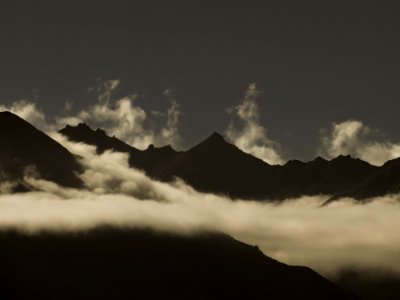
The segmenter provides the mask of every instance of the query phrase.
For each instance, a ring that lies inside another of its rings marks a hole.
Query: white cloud
[[[158,117],[158,126],[154,126],[145,110],[136,104],[138,95],[130,95],[112,102],[112,94],[120,84],[120,80],[99,81],[96,86],[89,89],[100,94],[96,103],[74,114],[71,113],[72,102],[67,102],[65,108],[52,120],[47,120],[42,111],[38,108],[36,104],[28,101],[19,101],[14,103],[9,106],[4,105],[0,105],[0,110],[8,110],[16,114],[40,129],[49,133],[60,129],[68,124],[72,126],[82,122],[87,122],[91,127],[104,129],[110,135],[114,135],[118,138],[137,148],[143,149],[147,148],[149,144],[153,144],[157,146],[162,146],[169,144],[179,149],[181,142],[181,138],[179,134],[179,118],[181,114],[177,101],[173,98],[170,99],[170,107]]]
[[[164,96],[168,97],[170,102],[170,106],[167,110],[166,117],[167,120],[166,125],[161,131],[160,135],[162,140],[164,140],[164,144],[169,142],[171,144],[177,146],[181,146],[182,139],[179,133],[179,128],[178,130],[179,123],[179,119],[182,114],[180,107],[176,99],[173,97],[173,89],[169,88],[164,91]]]
[[[325,129],[321,131],[321,146],[318,153],[329,158],[333,158],[339,155],[351,155],[366,161],[374,165],[381,165],[389,160],[400,157],[400,144],[395,144],[380,137],[379,132],[370,128],[362,123],[361,121],[354,120],[350,120],[339,123],[333,123],[330,131]]]
[[[257,88],[255,83],[249,85],[248,89],[246,90],[243,102],[237,106],[228,110],[229,113],[234,114],[239,118],[242,124],[242,128],[237,128],[234,122],[231,122],[225,133],[228,140],[234,144],[243,151],[251,154],[261,159],[270,164],[281,164],[285,162],[279,153],[280,146],[277,142],[270,140],[267,136],[267,130],[260,124],[259,117],[259,110],[257,102],[257,97],[262,93]]]
[[[88,88],[89,92],[97,92],[98,94],[98,98],[99,102],[103,103],[107,103],[110,102],[112,94],[120,85],[121,83],[119,79],[114,79],[110,80],[97,80],[96,84]]]

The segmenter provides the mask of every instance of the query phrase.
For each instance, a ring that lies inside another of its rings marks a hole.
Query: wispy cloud
[[[379,132],[363,124],[363,122],[356,120],[349,120],[339,123],[333,123],[331,129],[323,129],[321,132],[321,146],[318,152],[322,155],[329,158],[333,158],[339,155],[351,155],[366,161],[374,165],[381,165],[389,160],[400,157],[400,144],[395,144],[388,140],[385,140]]]
[[[284,161],[279,152],[280,147],[278,143],[268,138],[266,129],[260,123],[259,109],[257,99],[262,92],[258,90],[255,83],[251,83],[245,93],[243,102],[239,105],[228,110],[229,113],[239,119],[241,126],[237,127],[234,121],[231,122],[225,133],[228,140],[245,152],[249,153],[261,159],[270,164],[282,164]]]
[[[179,119],[181,115],[178,102],[170,92],[164,95],[168,97],[170,104],[166,111],[161,113],[157,118],[157,123],[151,120],[152,115],[147,113],[143,108],[136,104],[139,96],[135,94],[123,97],[113,101],[112,94],[116,91],[120,84],[119,79],[114,80],[100,81],[88,90],[98,93],[98,98],[96,103],[76,113],[71,112],[72,102],[67,102],[63,110],[52,120],[48,120],[42,111],[35,103],[24,100],[15,102],[9,106],[1,105],[0,110],[8,110],[18,115],[37,127],[47,132],[57,131],[66,125],[76,125],[84,121],[93,127],[103,128],[110,135],[114,135],[124,141],[138,148],[143,149],[152,144],[159,146],[170,144],[175,147],[179,148],[182,140],[179,134]]]

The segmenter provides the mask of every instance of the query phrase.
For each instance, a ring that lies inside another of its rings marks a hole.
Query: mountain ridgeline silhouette
[[[119,140],[115,137],[110,137],[101,129],[93,130],[85,124],[80,124],[76,126],[67,126],[59,131],[72,141],[81,142],[96,146],[99,153],[109,150],[128,153],[130,166],[144,170],[152,178],[164,181],[171,181],[177,176],[199,191],[221,194],[235,198],[252,199],[279,200],[307,195],[331,195],[333,199],[344,197],[352,197],[356,199],[365,199],[371,197],[400,192],[400,158],[389,161],[380,167],[374,166],[364,161],[347,156],[340,156],[329,161],[319,157],[309,162],[303,162],[296,160],[292,160],[283,165],[271,165],[249,154],[245,153],[235,146],[225,141],[220,134],[214,133],[204,141],[186,151],[175,151],[169,146],[158,148],[151,145],[145,150],[139,150]]]
[[[283,165],[271,165],[249,154],[245,153],[235,146],[225,141],[220,134],[214,133],[202,142],[186,151],[175,151],[171,146],[157,147],[150,145],[144,150],[137,149],[114,137],[109,137],[103,129],[92,130],[88,125],[82,123],[76,126],[67,126],[59,131],[70,140],[96,146],[98,154],[107,150],[128,153],[130,166],[143,170],[152,178],[166,182],[173,181],[177,176],[199,191],[225,195],[233,198],[256,199],[275,201],[307,195],[331,195],[333,200],[342,197],[361,199],[400,192],[400,158],[389,161],[379,168],[364,161],[347,156],[340,156],[329,161],[319,157],[309,162],[292,160]],[[61,145],[19,117],[9,112],[0,112],[0,180],[17,182],[16,190],[29,190],[30,188],[23,179],[27,174],[35,176],[37,174],[44,179],[69,187],[82,187],[82,182],[78,175],[82,170],[75,156]]]

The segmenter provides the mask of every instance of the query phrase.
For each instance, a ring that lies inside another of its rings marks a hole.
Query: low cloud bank
[[[62,188],[53,183],[33,178],[25,178],[29,183],[37,187],[40,191],[21,194],[0,194],[0,228],[5,229],[15,228],[30,233],[34,233],[43,230],[66,231],[86,230],[103,225],[110,225],[118,227],[149,227],[159,230],[187,234],[207,230],[223,232],[249,244],[258,245],[265,254],[289,264],[310,266],[326,275],[348,267],[371,268],[381,268],[400,273],[400,241],[397,236],[400,231],[400,196],[396,195],[372,199],[366,205],[357,204],[351,199],[344,199],[326,206],[320,206],[326,201],[328,196],[298,198],[285,201],[281,205],[251,201],[234,200],[215,195],[196,192],[179,180],[171,185],[152,180],[139,171],[128,167],[126,154],[107,152],[97,156],[94,147],[70,142],[58,135],[52,135],[72,152],[81,156],[85,171],[81,176],[88,188],[84,190]]]

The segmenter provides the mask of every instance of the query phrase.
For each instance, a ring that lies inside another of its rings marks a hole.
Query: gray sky
[[[162,93],[171,86],[184,114],[181,120],[181,133],[186,144],[190,145],[206,137],[212,132],[226,130],[230,118],[225,109],[239,104],[249,84],[255,82],[264,93],[258,98],[262,125],[267,128],[269,138],[279,142],[291,157],[309,159],[315,155],[321,128],[329,126],[333,121],[340,122],[350,119],[359,119],[369,126],[379,129],[395,142],[400,142],[398,119],[400,108],[400,17],[400,3],[396,1],[217,1],[0,1],[0,103],[7,104],[22,98],[36,101],[49,115],[54,114],[68,101],[72,101],[76,110],[94,101],[97,96],[87,90],[99,79],[121,79],[121,85],[115,97],[137,92],[144,96],[136,102],[146,110],[164,109],[169,105]]]

